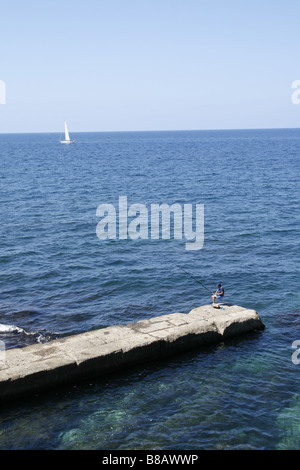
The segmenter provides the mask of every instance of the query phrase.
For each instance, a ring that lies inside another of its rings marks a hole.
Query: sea
[[[299,177],[300,133],[298,129],[127,132],[71,133],[74,144],[61,145],[57,134],[0,134],[0,241],[0,350],[5,351],[109,326],[128,323],[177,312],[186,313],[199,306],[211,304],[211,295],[222,282],[227,302],[256,310],[265,325],[265,329],[158,361],[40,394],[0,406],[0,450],[170,450],[300,450],[300,399],[299,386],[300,362],[300,300],[299,277],[300,255],[299,244],[300,200]],[[158,239],[137,237],[99,239],[97,227],[101,218],[97,209],[104,204],[114,207],[118,214],[119,197],[127,197],[128,206],[139,204],[148,209],[155,204],[204,206],[203,247],[188,251],[185,238],[176,239],[171,229],[169,240],[160,235]]]

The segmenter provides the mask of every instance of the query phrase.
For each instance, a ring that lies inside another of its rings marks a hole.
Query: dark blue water
[[[195,307],[212,302],[209,293],[173,263],[183,268],[212,290],[222,280],[227,301],[257,310],[267,327],[264,331],[122,374],[68,388],[3,408],[0,420],[0,448],[37,449],[292,449],[300,449],[300,399],[298,381],[300,366],[292,362],[292,343],[300,338],[299,243],[299,176],[300,132],[296,130],[254,130],[246,131],[111,133],[74,134],[75,144],[63,147],[55,134],[0,135],[0,211],[1,215],[0,292],[0,340],[5,342],[6,348],[19,347],[89,330],[175,312],[188,312]],[[96,235],[97,207],[105,202],[117,207],[119,196],[127,196],[129,204],[205,204],[205,242],[202,251],[185,251],[185,240],[99,240]]]

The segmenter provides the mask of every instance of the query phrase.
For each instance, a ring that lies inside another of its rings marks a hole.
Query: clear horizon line
[[[126,133],[161,132],[203,132],[226,131],[237,131],[260,130],[297,130],[298,127],[255,127],[248,128],[214,128],[208,129],[158,129],[132,130],[117,130],[95,131],[70,131],[69,130],[70,134],[83,133]],[[62,134],[61,130],[57,131],[25,131],[17,132],[13,131],[5,132],[0,132],[0,135],[15,134]]]

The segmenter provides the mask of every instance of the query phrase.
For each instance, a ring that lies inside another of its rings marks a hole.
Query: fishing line
[[[215,294],[198,279],[190,273],[188,272],[180,266],[178,265],[174,262],[169,259],[166,260],[166,261],[171,264],[172,264],[178,269],[182,271],[189,277],[194,280],[194,281],[200,285],[207,291],[212,295]],[[146,264],[139,258],[133,254],[131,252],[130,257],[133,258],[140,263],[141,263],[144,265]],[[119,290],[118,286],[117,288],[114,289],[104,294],[104,295],[108,295],[115,291]],[[175,251],[174,254],[175,256]]]
[[[172,264],[174,264],[177,268],[182,270],[184,272],[191,278],[194,280],[210,293],[212,296],[213,294],[205,285],[192,275],[186,271],[184,269],[173,262],[169,260]]]

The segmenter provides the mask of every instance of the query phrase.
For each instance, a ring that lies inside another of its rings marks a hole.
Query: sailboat
[[[65,132],[65,140],[60,140],[61,143],[65,144],[69,144],[75,141],[71,140],[70,139],[69,134],[67,126],[66,121],[64,122]]]

